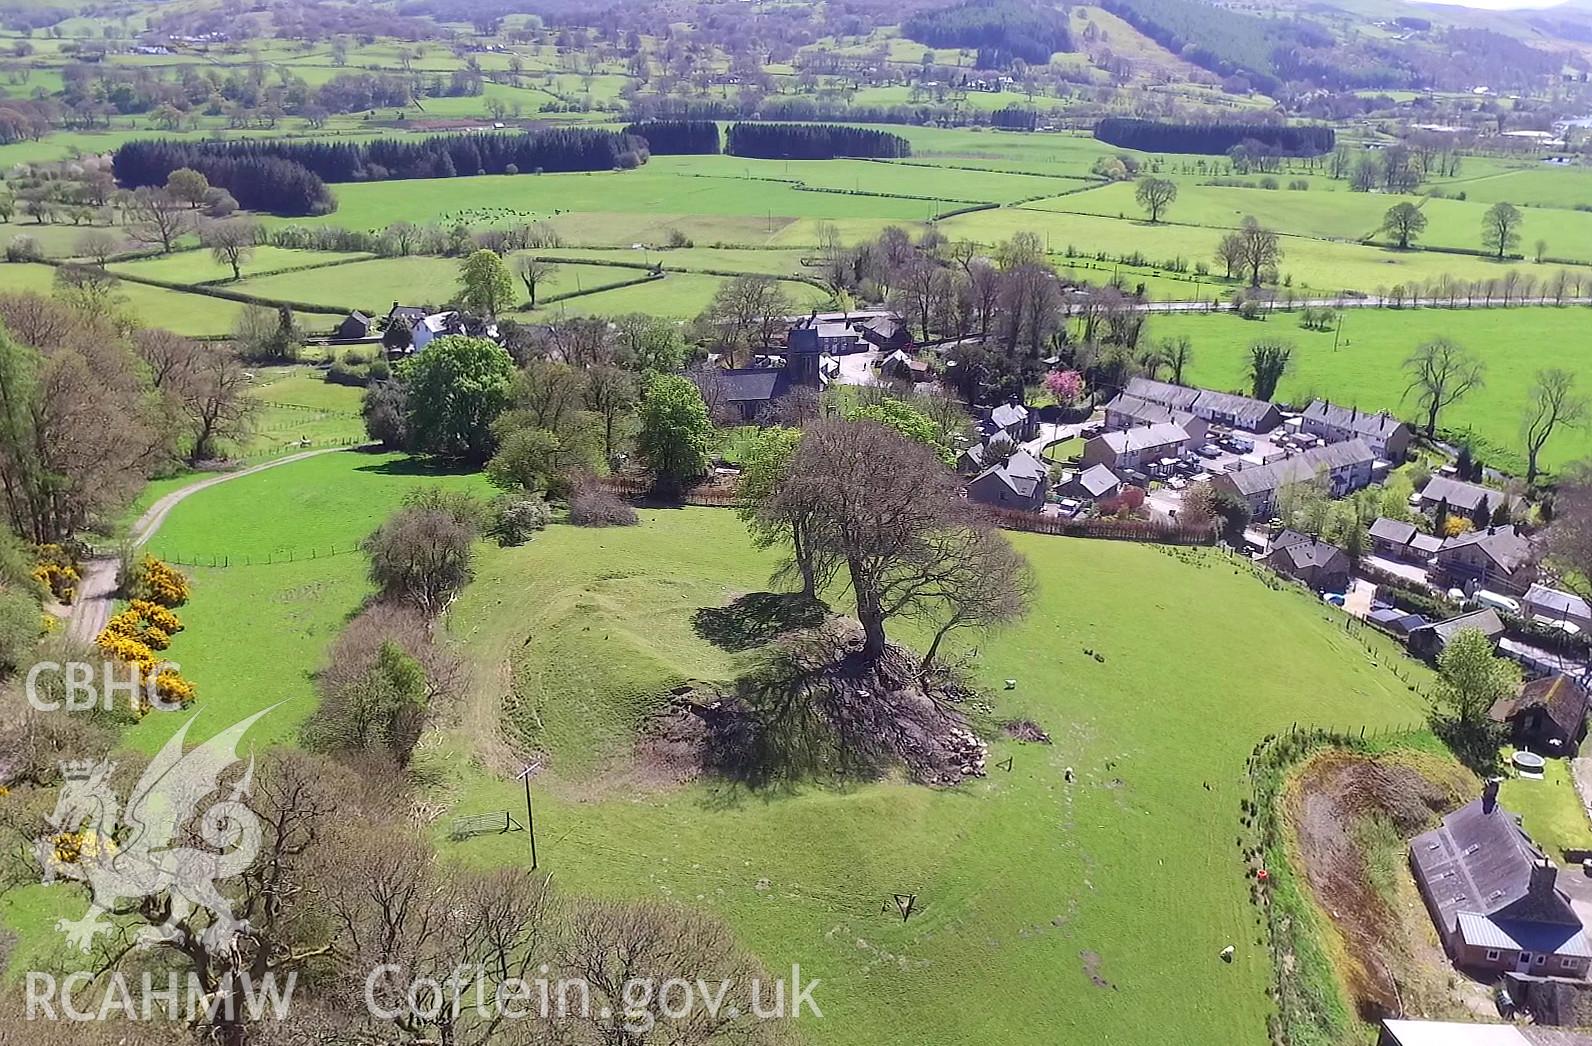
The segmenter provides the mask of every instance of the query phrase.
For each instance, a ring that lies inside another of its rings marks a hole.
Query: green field
[[[1577,375],[1581,391],[1592,393],[1592,342],[1587,335],[1592,314],[1586,307],[1535,307],[1519,309],[1344,309],[1341,336],[1334,352],[1334,332],[1308,331],[1298,326],[1298,313],[1277,313],[1263,321],[1246,321],[1231,314],[1153,317],[1145,334],[1151,340],[1186,333],[1193,341],[1195,357],[1185,379],[1193,384],[1246,391],[1248,347],[1259,338],[1282,338],[1297,347],[1277,395],[1288,402],[1302,403],[1319,394],[1364,410],[1388,409],[1408,418],[1417,413],[1413,402],[1401,399],[1408,382],[1401,364],[1418,345],[1437,336],[1449,336],[1487,361],[1485,385],[1443,412],[1439,424],[1447,429],[1472,429],[1492,463],[1512,471],[1525,471],[1518,427],[1534,374],[1546,367],[1565,367]],[[1543,453],[1543,463],[1551,469],[1592,454],[1592,430],[1566,428],[1554,437]]]
[[[693,509],[645,512],[641,527],[613,532],[556,526],[522,549],[482,548],[477,579],[449,616],[449,631],[483,670],[475,701],[497,702],[502,678],[511,680],[521,725],[539,723],[551,771],[538,781],[538,824],[546,866],[567,886],[600,895],[674,898],[718,911],[771,969],[797,962],[820,979],[824,1019],[801,1026],[810,1043],[939,1044],[1048,1038],[1144,1043],[1172,1025],[1185,1044],[1264,1044],[1270,970],[1234,844],[1244,756],[1262,733],[1298,722],[1398,724],[1419,718],[1420,702],[1339,628],[1333,612],[1301,592],[1272,590],[1220,553],[1018,536],[1041,581],[1037,605],[1022,625],[983,640],[973,670],[1006,715],[1028,715],[1054,735],[1053,748],[996,742],[992,760],[1014,756],[1014,769],[954,791],[891,782],[752,793],[710,784],[639,792],[615,765],[638,718],[680,679],[724,679],[741,663],[692,632],[691,612],[763,587],[773,563],[751,550],[733,513]],[[194,569],[194,593],[175,652],[201,689],[196,737],[281,700],[258,739],[286,739],[311,705],[308,674],[366,590],[359,555],[303,556],[357,542],[419,477],[398,458],[345,453],[293,464],[204,491],[176,509],[154,550],[228,556],[231,567]],[[450,813],[512,809],[517,789],[445,754],[470,740],[456,736],[433,754],[433,780]],[[522,836],[442,845],[471,863],[523,862]],[[36,928],[52,897],[33,890],[10,901],[9,924]],[[1256,663],[1235,636],[1288,634],[1288,657]],[[176,718],[155,716],[136,727],[128,741],[148,751],[169,735]],[[878,911],[891,892],[918,892],[921,911],[905,924]],[[294,561],[239,567],[237,561],[293,549]],[[1188,606],[1222,606],[1222,614],[1187,614]],[[1216,957],[1228,943],[1238,950],[1230,967]],[[1208,1005],[1216,983],[1224,1005]]]
[[[208,250],[188,250],[167,255],[109,264],[110,270],[120,274],[185,284],[232,282],[232,271],[229,265],[215,260]],[[358,260],[369,256],[364,255],[307,250],[291,250],[268,246],[254,247],[253,258],[242,266],[244,278],[327,263],[338,263]]]

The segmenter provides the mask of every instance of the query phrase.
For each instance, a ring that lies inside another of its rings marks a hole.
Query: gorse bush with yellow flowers
[[[73,552],[61,544],[47,544],[38,547],[37,564],[32,573],[33,578],[50,593],[52,597],[62,603],[69,604],[73,602],[81,579],[79,564]]]
[[[93,828],[85,828],[78,831],[58,833],[51,837],[52,852],[50,856],[51,863],[59,865],[80,863],[114,855],[118,847],[111,837],[101,834]]]
[[[145,599],[133,599],[127,608],[113,616],[96,639],[96,645],[104,654],[134,666],[146,687],[153,676],[155,691],[166,701],[186,705],[196,698],[196,687],[171,667],[161,667],[162,659],[156,652],[168,649],[172,637],[183,628],[179,618],[165,606]],[[140,701],[140,715],[148,711],[147,701]]]
[[[122,594],[130,600],[154,603],[167,608],[173,608],[185,604],[190,595],[189,581],[181,572],[151,555],[146,555],[135,562],[124,562],[119,583]]]

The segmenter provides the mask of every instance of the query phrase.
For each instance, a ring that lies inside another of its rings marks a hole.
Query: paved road
[[[119,558],[114,556],[101,556],[83,563],[77,601],[72,606],[67,626],[67,637],[85,643],[91,643],[108,622],[115,599]],[[141,547],[152,538],[172,510],[189,496],[210,487],[269,469],[324,454],[346,450],[339,446],[301,452],[232,472],[220,473],[204,478],[161,497],[135,521],[130,530],[127,542],[134,548]]]
[[[1329,298],[1297,299],[1290,306],[1283,300],[1278,300],[1269,307],[1262,305],[1263,311],[1284,311],[1308,308],[1329,308],[1338,309],[1396,307],[1471,308],[1506,308],[1496,297],[1490,305],[1482,298],[1459,298],[1451,302],[1446,298],[1400,299],[1396,304],[1392,298],[1373,296],[1345,296]],[[1219,311],[1228,312],[1235,311],[1224,295],[1220,309],[1212,309],[1210,300],[1173,300],[1136,303],[1133,307],[1137,312],[1164,313]],[[1563,305],[1592,305],[1592,297],[1566,298]],[[1551,303],[1533,302],[1527,303],[1514,303],[1507,307],[1532,307]]]

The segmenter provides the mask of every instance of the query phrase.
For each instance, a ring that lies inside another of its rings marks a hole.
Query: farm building
[[[1306,409],[1300,418],[1303,432],[1320,437],[1332,443],[1360,439],[1379,457],[1394,463],[1404,461],[1414,434],[1410,426],[1385,412],[1369,413],[1338,406],[1324,400],[1316,399]]]
[[[977,426],[980,434],[986,442],[999,436],[1004,436],[1015,443],[1024,443],[1037,436],[1039,420],[1037,412],[1015,400],[1010,400],[1004,403],[983,409],[982,416]]]
[[[1557,887],[1558,869],[1529,838],[1510,813],[1497,803],[1497,781],[1488,781],[1482,796],[1445,817],[1437,828],[1413,838],[1408,849],[1414,878],[1450,957],[1460,968],[1498,973],[1516,971],[1546,976],[1585,978],[1592,946],[1567,895]]]
[[[1585,736],[1589,696],[1579,683],[1564,674],[1554,674],[1524,683],[1516,695],[1499,701],[1488,711],[1492,720],[1509,726],[1513,743],[1543,755],[1573,756]]]

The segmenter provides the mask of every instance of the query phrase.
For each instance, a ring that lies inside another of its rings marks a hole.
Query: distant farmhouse
[[[1507,504],[1512,510],[1518,506],[1521,499],[1496,490],[1442,476],[1433,476],[1419,493],[1420,510],[1429,514],[1435,512],[1441,504],[1446,504],[1450,513],[1473,517],[1480,506],[1486,505],[1489,513],[1495,511],[1500,505]]]
[[[1408,857],[1418,887],[1449,955],[1460,968],[1490,973],[1517,972],[1546,976],[1585,978],[1592,955],[1592,945],[1568,896],[1557,886],[1558,869],[1532,841],[1509,812],[1497,803],[1497,781],[1488,781],[1482,796],[1443,818],[1440,826],[1411,840]]]

